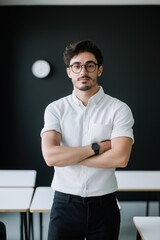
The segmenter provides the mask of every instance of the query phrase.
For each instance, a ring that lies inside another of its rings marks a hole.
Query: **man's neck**
[[[87,106],[89,99],[99,91],[99,87],[97,84],[97,86],[88,90],[84,91],[85,90],[80,90],[76,88],[74,88],[74,92],[76,97],[82,102],[84,106]]]

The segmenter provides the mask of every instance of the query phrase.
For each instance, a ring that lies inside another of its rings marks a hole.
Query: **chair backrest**
[[[6,240],[7,238],[6,228],[5,224],[1,221],[0,222],[0,240]]]

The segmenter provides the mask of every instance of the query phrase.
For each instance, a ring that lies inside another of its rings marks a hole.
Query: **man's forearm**
[[[52,146],[49,150],[48,148],[46,152],[44,149],[43,154],[44,158],[48,166],[55,166],[62,167],[77,164],[81,162],[83,160],[88,158],[94,154],[93,150],[92,150],[90,145],[86,145],[88,146],[79,147],[75,147],[59,146]]]
[[[112,148],[110,148],[101,154],[90,157],[82,161],[80,164],[86,166],[98,168],[122,168],[127,166],[130,157],[132,145],[132,141],[130,138],[124,137],[120,137],[122,138],[117,138],[113,140]]]

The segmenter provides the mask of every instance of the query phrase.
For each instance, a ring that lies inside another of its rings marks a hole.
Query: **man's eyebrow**
[[[95,63],[95,61],[91,60],[87,61],[85,62],[87,63]]]
[[[74,62],[70,65],[77,64],[81,64],[81,62],[76,61],[78,62]]]
[[[93,63],[97,64],[95,61],[91,60],[87,61],[86,60],[85,64],[88,63]],[[75,62],[74,62],[71,64],[69,65],[77,64],[81,64],[81,62],[77,62],[79,61]]]

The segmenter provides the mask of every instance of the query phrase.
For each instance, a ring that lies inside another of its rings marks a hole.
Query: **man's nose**
[[[81,65],[81,72],[86,72],[87,70],[86,69],[86,65]]]

